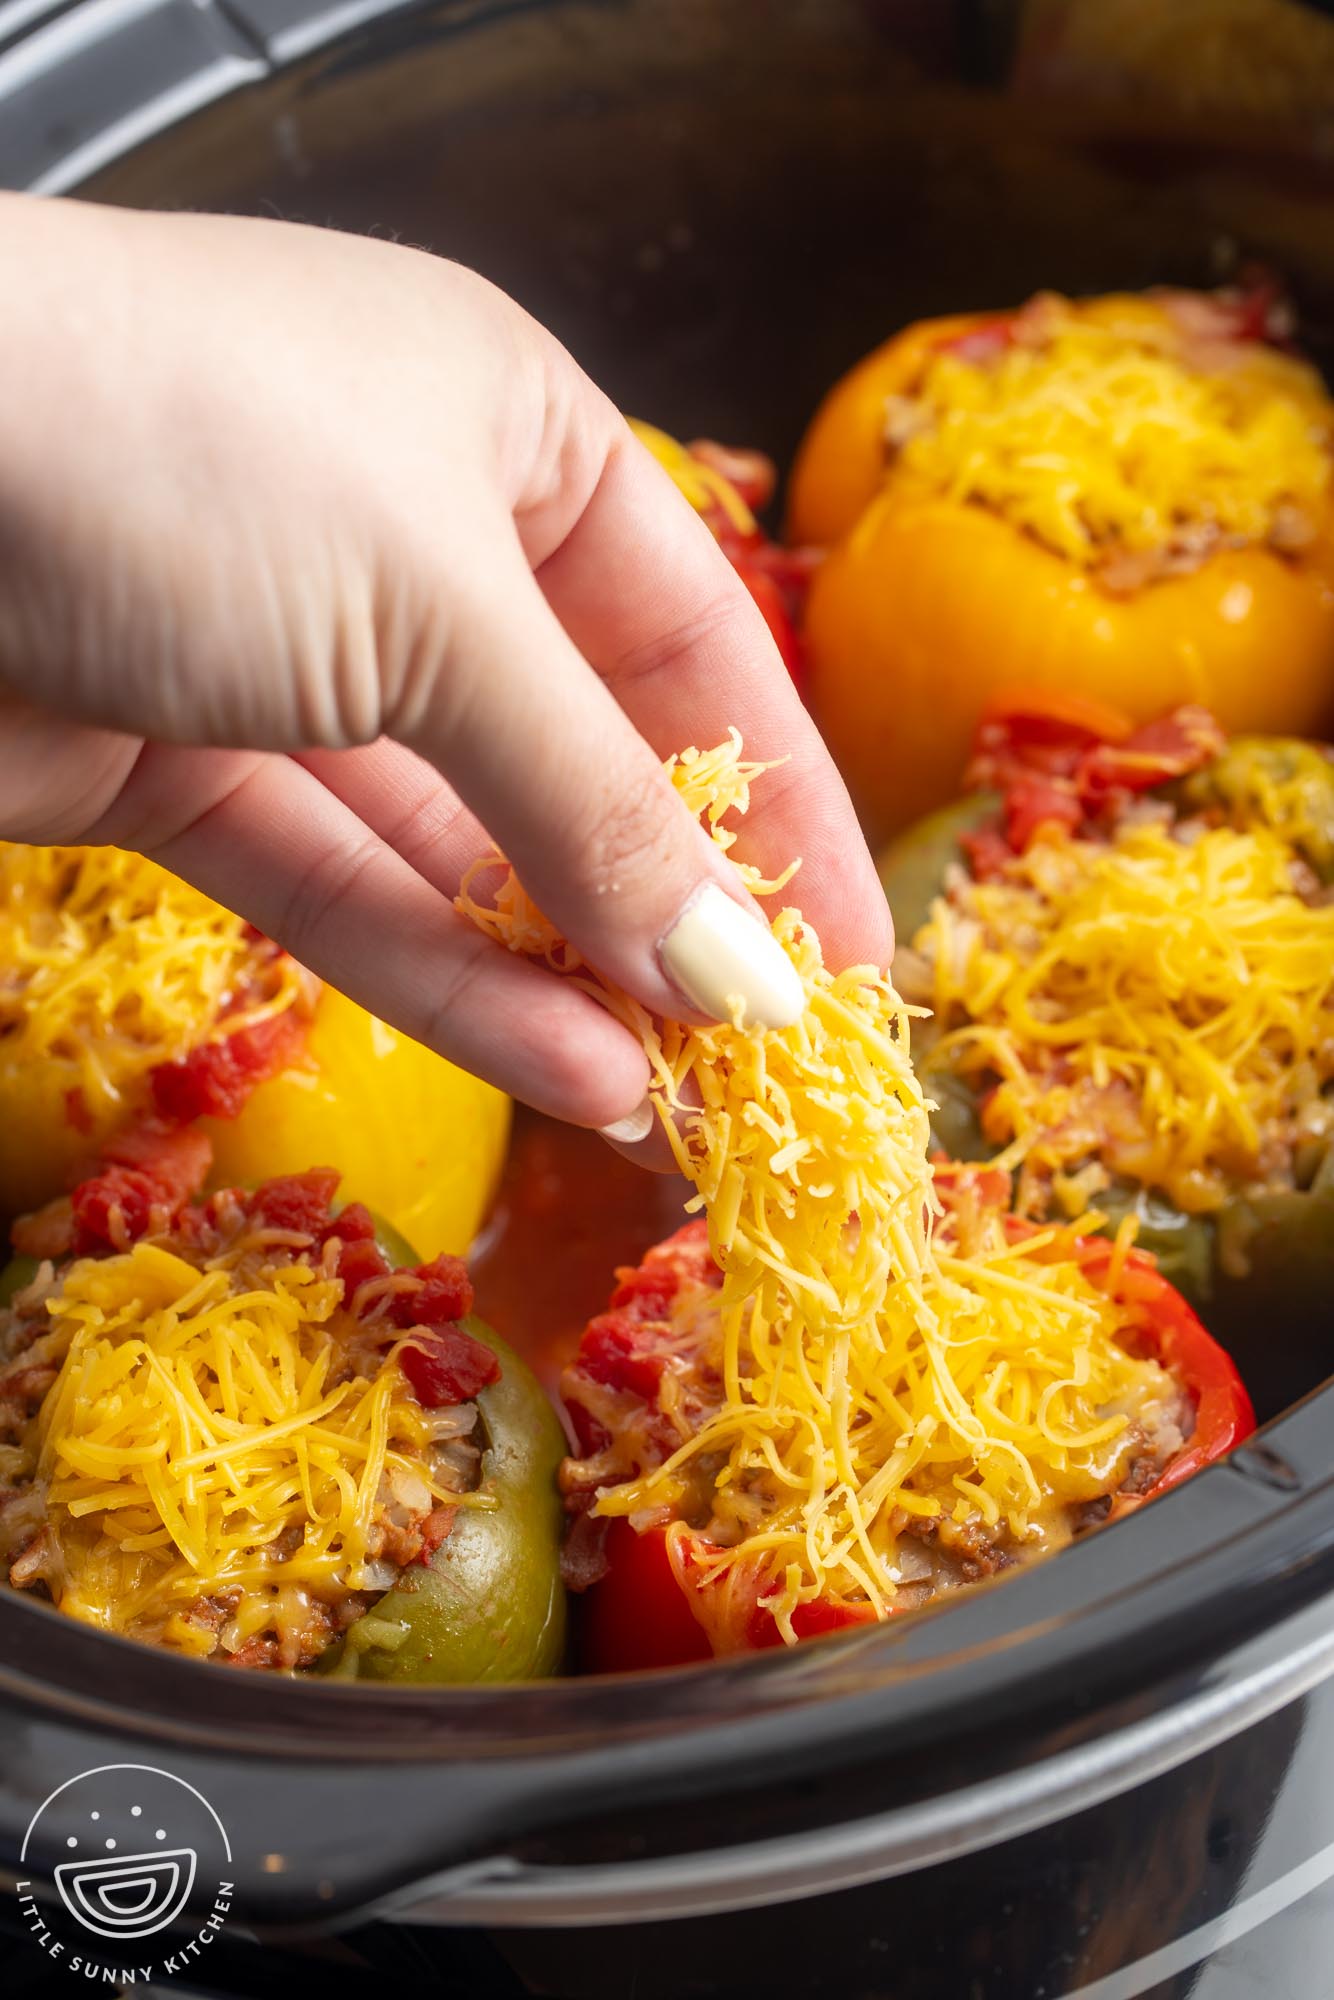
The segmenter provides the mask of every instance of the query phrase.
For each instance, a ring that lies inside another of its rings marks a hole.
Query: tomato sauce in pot
[[[563,1365],[573,1356],[588,1320],[605,1308],[617,1265],[637,1265],[647,1250],[681,1225],[690,1188],[681,1177],[648,1172],[617,1154],[595,1132],[569,1127],[518,1107],[506,1166],[493,1212],[469,1259],[478,1313],[521,1353],[554,1397]]]

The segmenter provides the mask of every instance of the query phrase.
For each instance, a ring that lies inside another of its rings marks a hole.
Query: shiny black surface
[[[1334,1491],[1325,1398],[1314,1398],[1222,1466],[1053,1563],[984,1590],[950,1610],[789,1653],[667,1674],[492,1690],[374,1690],[278,1681],[171,1658],[84,1630],[21,1598],[0,1601],[0,1859],[11,1871],[22,1831],[53,1779],[93,1764],[108,1741],[201,1787],[234,1834],[239,1899],[256,1921],[313,1922],[363,1909],[379,1896],[479,1854],[516,1849],[578,1865],[629,1853],[685,1851],[700,1844],[700,1803],[706,1802],[711,1847],[852,1819],[1025,1767],[1225,1685],[1234,1656],[1334,1590]]]
[[[224,1936],[206,1968],[171,1984],[179,1995],[245,1994],[251,2000],[283,2000],[317,1976],[323,2000],[362,2000],[369,1982],[402,1996],[430,1993],[438,2000],[514,2000],[533,1994],[569,2000],[823,2000],[830,1994],[871,2000],[1253,2000],[1324,2000],[1334,1906],[1334,1796],[1326,1780],[1334,1754],[1334,1689],[1328,1686],[1152,1784],[1045,1830],[930,1871],[803,1903],[686,1922],[607,1929],[478,1930],[377,1923],[314,1942]],[[0,1930],[8,1996],[68,1992],[68,1974],[49,1965],[6,1912]]]

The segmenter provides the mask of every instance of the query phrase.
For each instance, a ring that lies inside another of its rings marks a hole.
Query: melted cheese
[[[888,419],[896,486],[987,506],[1076,564],[1092,566],[1110,550],[1162,551],[1200,531],[1234,543],[1263,544],[1274,534],[1283,512],[1312,527],[1330,488],[1328,408],[1315,402],[1308,372],[1289,362],[1294,391],[1287,394],[1277,368],[1236,366],[1210,371],[1185,360],[1146,326],[1137,338],[1127,326],[1099,325],[1058,299],[1023,339],[986,363],[946,350],[932,357],[912,395],[892,399]]]
[[[183,1615],[203,1597],[237,1592],[235,1643],[313,1595],[332,1600],[365,1584],[383,1487],[399,1475],[422,1496],[423,1451],[430,1425],[393,1358],[363,1374],[352,1369],[339,1330],[342,1283],[321,1267],[283,1255],[238,1269],[241,1248],[198,1266],[163,1245],[143,1241],[126,1254],[75,1262],[46,1303],[52,1330],[42,1351],[64,1359],[35,1421],[28,1451],[59,1556],[49,1586],[61,1610],[105,1628],[208,1651],[213,1641]]]
[[[653,1068],[652,1098],[708,1223],[710,1247],[725,1276],[717,1302],[719,1405],[665,1463],[599,1493],[597,1512],[673,1517],[689,1493],[691,1468],[716,1466],[715,1528],[733,1538],[715,1569],[755,1568],[785,1639],[799,1603],[829,1596],[868,1601],[882,1616],[895,1601],[900,1539],[911,1519],[1005,1525],[1017,1542],[1042,1541],[1066,1504],[1113,1490],[1134,1442],[1130,1412],[1175,1392],[1156,1363],[1132,1360],[1116,1340],[1126,1317],[1082,1276],[1059,1233],[1011,1249],[998,1218],[966,1245],[937,1236],[927,1106],[909,1060],[910,1010],[874,967],[831,973],[812,927],[789,908],[772,925],[806,987],[806,1013],[791,1029],[768,1033],[663,1023],[585,970],[508,873],[485,903],[473,891],[499,858],[490,856],[465,879],[459,907],[493,937],[575,975],[638,1036]],[[744,763],[737,735],[710,754],[688,751],[667,766],[683,800],[726,850],[737,837],[724,816],[747,809],[750,785],[763,767]],[[743,879],[758,894],[774,889],[743,866]]]
[[[1069,1172],[1096,1153],[1101,1172],[1078,1183],[1084,1199],[1113,1173],[1161,1190],[1188,1212],[1216,1208],[1237,1183],[1290,1175],[1292,1146],[1329,1128],[1334,1110],[1323,1093],[1334,1075],[1334,906],[1311,908],[1294,891],[1293,846],[1271,826],[1195,828],[1181,840],[1162,824],[1128,822],[1111,843],[1040,838],[993,883],[961,883],[937,903],[913,945],[929,961],[932,1004],[945,1033],[929,1060],[983,1090],[1000,1081],[983,1108],[984,1130],[1030,1177]]]
[[[187,1052],[215,1032],[231,1032],[292,1004],[297,992],[298,969],[284,957],[273,960],[274,974],[253,1003],[219,1018],[254,956],[245,922],[145,858],[112,848],[42,848],[0,843],[0,1092],[26,1098],[25,1076],[56,1071],[63,1089],[80,1091],[88,1120],[100,1124],[131,1101],[150,1070]]]

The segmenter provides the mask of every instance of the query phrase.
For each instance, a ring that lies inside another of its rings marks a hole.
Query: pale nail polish
[[[646,1138],[652,1129],[656,1118],[650,1098],[646,1098],[632,1113],[599,1129],[605,1139],[618,1144],[635,1144]]]
[[[709,882],[692,898],[659,945],[659,956],[666,974],[698,1011],[718,1021],[731,1020],[736,1001],[742,1002],[742,1026],[776,1030],[792,1025],[804,1012],[804,989],[796,969],[766,927],[716,885]]]

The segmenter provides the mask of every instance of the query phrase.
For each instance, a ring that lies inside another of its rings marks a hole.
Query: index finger
[[[537,569],[538,580],[559,620],[641,733],[663,758],[693,743],[704,748],[723,740],[734,725],[742,734],[748,759],[785,761],[759,784],[734,854],[775,876],[799,854],[802,866],[791,894],[820,936],[827,961],[837,969],[856,962],[887,966],[893,950],[893,927],[885,897],[843,781],[794,688],[761,613],[705,525],[650,454],[628,431],[613,444],[591,499],[566,539]]]

